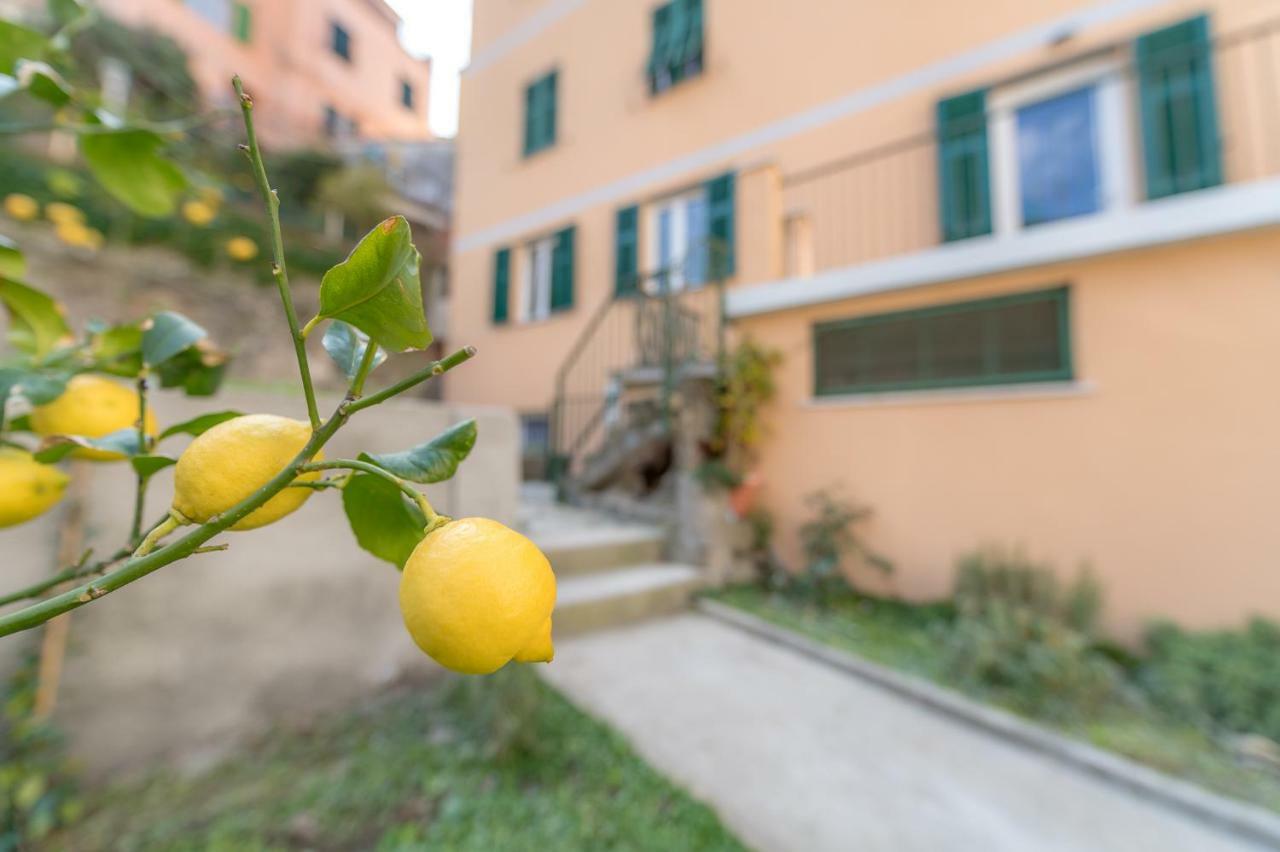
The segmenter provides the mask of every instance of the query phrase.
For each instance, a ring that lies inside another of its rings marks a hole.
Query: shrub
[[[1168,623],[1154,625],[1146,635],[1149,657],[1139,671],[1139,682],[1155,705],[1176,718],[1215,729],[1241,733],[1256,733],[1280,741],[1280,623],[1256,618],[1241,630],[1225,630],[1191,633]]]
[[[806,503],[814,512],[813,518],[802,525],[799,532],[804,558],[803,570],[790,579],[789,586],[791,590],[824,606],[831,592],[846,585],[856,591],[840,568],[848,556],[885,574],[892,570],[892,563],[867,547],[854,526],[871,515],[871,509],[852,505],[824,491],[818,491],[806,496]]]
[[[1021,554],[989,549],[961,559],[955,583],[956,624],[945,634],[947,670],[958,685],[990,696],[1024,714],[1058,719],[1090,714],[1118,696],[1121,679],[1119,667],[1095,647],[1094,632],[1101,607],[1101,590],[1086,571],[1064,588],[1050,568],[1029,561]]]

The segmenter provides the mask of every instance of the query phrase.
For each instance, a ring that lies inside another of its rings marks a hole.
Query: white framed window
[[[989,118],[992,153],[995,234],[1008,235],[1029,227],[1082,216],[1114,212],[1134,204],[1135,193],[1133,131],[1129,107],[1129,87],[1119,59],[1110,57],[1079,63],[992,90],[989,96]]]
[[[551,312],[552,272],[552,260],[555,238],[548,236],[526,244],[523,258],[521,280],[520,318],[522,322],[534,322],[546,319]]]
[[[676,291],[700,287],[706,283],[708,266],[709,211],[706,189],[701,187],[665,198],[651,204],[648,209],[647,222],[647,264],[653,274],[645,284],[646,288],[660,289],[664,278],[667,286]]]

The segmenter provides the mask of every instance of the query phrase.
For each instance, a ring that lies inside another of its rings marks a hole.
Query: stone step
[[[553,615],[555,635],[562,636],[629,623],[680,611],[688,607],[692,595],[700,585],[701,571],[691,566],[673,563],[648,563],[606,573],[565,577],[558,582],[556,607]]]
[[[640,564],[656,562],[662,558],[666,538],[659,529],[640,525],[610,526],[603,524],[531,535],[533,539],[548,557],[557,576],[563,578],[615,571]]]

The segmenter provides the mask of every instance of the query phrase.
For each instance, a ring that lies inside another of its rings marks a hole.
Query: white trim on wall
[[[1280,177],[1250,183],[1227,185],[1174,196],[1111,212],[1050,223],[1006,236],[985,236],[941,245],[920,252],[825,272],[809,278],[793,278],[730,289],[725,296],[728,317],[740,318],[874,294],[977,277],[1031,267],[1230,233],[1280,225]]]
[[[549,204],[542,208],[458,236],[454,251],[463,253],[506,241],[574,217],[588,209],[633,198],[659,185],[724,166],[735,158],[759,148],[830,124],[919,91],[943,87],[948,81],[984,67],[1058,42],[1064,32],[1073,32],[1114,21],[1132,14],[1169,4],[1174,0],[1103,0],[1094,5],[1027,28],[965,52],[857,90],[830,101],[761,126],[747,132]],[[495,62],[504,50],[489,56],[498,45],[530,22],[562,7],[574,8],[587,0],[562,0],[547,7],[499,39],[480,55],[488,63]],[[546,23],[534,30],[534,36],[550,25]],[[521,44],[532,36],[527,36],[514,43]],[[561,10],[554,20],[567,12]]]

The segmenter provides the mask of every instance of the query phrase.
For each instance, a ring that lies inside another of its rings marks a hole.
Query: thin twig
[[[421,383],[439,376],[475,356],[476,352],[475,347],[467,346],[396,383],[383,390],[362,399],[351,402],[346,410],[351,413],[376,405],[405,391]]]
[[[250,161],[258,188],[265,204],[271,225],[273,256],[272,274],[276,281],[293,342],[308,411],[308,416],[313,429],[320,427],[320,418],[305,348],[305,339],[301,332],[290,292],[279,213],[279,196],[270,185],[255,130],[252,113],[254,100],[244,91],[241,79],[237,75],[233,80],[233,86],[240,102],[248,144],[242,147]]]
[[[146,429],[147,401],[148,386],[147,377],[147,370],[144,366],[137,377],[138,411],[137,431],[139,454],[149,453],[151,448]],[[136,474],[136,487],[133,517],[129,539],[130,544],[136,546],[142,537],[142,521],[145,507],[146,488],[150,479],[139,470]]]
[[[336,459],[309,463],[301,469],[306,472],[339,469],[358,471],[374,475],[392,483],[421,508],[427,521],[427,527],[434,526],[440,517],[423,494],[410,486],[407,482],[388,471],[374,464],[358,460],[342,459]]]

